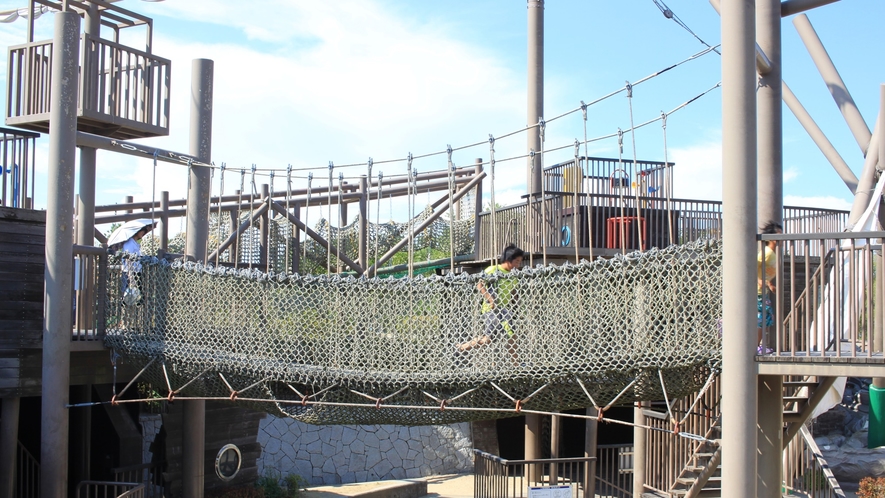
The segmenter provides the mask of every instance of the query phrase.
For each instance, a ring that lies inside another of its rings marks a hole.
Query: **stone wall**
[[[313,426],[287,418],[278,418],[268,415],[260,424],[258,439],[263,449],[257,463],[260,475],[278,472],[282,475],[297,474],[307,479],[311,485],[350,483],[389,479],[414,478],[433,475],[471,472],[473,467],[472,440],[469,423],[440,426],[409,427],[388,425],[330,426]]]

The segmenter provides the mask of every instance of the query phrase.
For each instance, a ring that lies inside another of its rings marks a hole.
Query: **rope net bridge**
[[[721,243],[707,241],[573,265],[526,268],[508,273],[400,278],[357,278],[350,276],[301,276],[206,266],[190,262],[168,262],[150,257],[110,265],[106,344],[142,370],[138,378],[169,398],[230,398],[270,412],[315,424],[438,424],[513,416],[524,410],[551,412],[593,406],[600,408],[642,400],[675,399],[697,391],[721,366]],[[479,282],[493,292],[505,282],[514,292],[504,318],[496,307],[497,319],[508,321],[507,331],[489,330]],[[491,342],[458,354],[457,346],[483,335],[493,335]],[[139,302],[124,298],[126,285],[138,287]]]

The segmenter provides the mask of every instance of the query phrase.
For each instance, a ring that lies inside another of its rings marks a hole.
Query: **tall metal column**
[[[639,497],[643,495],[645,488],[646,477],[645,466],[645,461],[647,444],[647,430],[639,426],[647,425],[643,411],[643,403],[639,402],[634,404],[634,427],[633,431],[634,437],[633,460],[633,495]]]
[[[68,413],[70,361],[70,347],[72,328],[72,233],[76,144],[80,18],[74,12],[58,12],[55,18],[51,85],[48,193],[47,198],[45,256],[45,289],[43,341],[41,436],[41,495],[46,498],[61,498],[67,496],[68,466]]]
[[[755,297],[756,289],[756,194],[755,43],[755,9],[753,0],[725,0],[721,7],[722,55],[722,75],[723,185],[728,185],[723,190],[723,340],[723,396],[722,402],[723,424],[723,498],[736,498],[756,495],[756,380],[753,367],[756,339]]]
[[[195,59],[192,64],[191,102],[190,117],[190,143],[189,152],[195,159],[204,163],[210,163],[211,156],[214,62],[206,59]],[[203,498],[205,463],[205,401],[190,400],[185,402],[183,409],[183,472],[182,481],[184,498]],[[189,172],[190,178],[187,205],[187,257],[197,260],[205,259],[208,237],[208,215],[211,192],[211,172],[209,167],[191,166]]]
[[[18,437],[18,431],[20,407],[20,398],[16,396],[2,398],[2,412],[0,420],[0,484],[0,498],[14,498],[14,489]]]
[[[759,86],[756,92],[757,154],[757,222],[759,226],[771,221],[783,224],[783,164],[782,91],[781,0],[756,0],[756,42],[769,61],[769,70],[759,78]],[[778,375],[757,377],[757,497],[781,498],[783,413],[783,378]]]
[[[585,445],[584,457],[596,457],[597,452],[598,432],[598,423],[596,419],[592,418],[597,416],[598,412],[596,408],[591,407],[586,409],[586,414],[589,418],[585,422]],[[594,461],[588,465],[584,498],[595,498],[596,461]]]
[[[527,0],[528,20],[528,51],[527,126],[536,126],[544,113],[544,0]],[[528,178],[530,174],[530,181],[527,187],[530,195],[541,191],[542,172],[540,167],[536,167],[533,172],[530,158],[527,164]],[[531,128],[527,134],[527,150],[541,151],[541,141],[538,128]]]
[[[544,112],[543,99],[544,77],[544,60],[543,56],[544,46],[544,0],[527,0],[528,37],[528,53],[527,126],[535,126]],[[541,415],[527,414],[525,418],[525,459],[539,459],[542,451],[540,437]],[[529,195],[541,191],[542,171],[538,166],[532,172],[532,163],[530,158],[527,167],[530,182],[527,186]],[[541,140],[538,128],[531,128],[527,134],[527,150],[541,151]],[[493,251],[501,251],[500,246]],[[532,469],[533,473],[538,470]]]

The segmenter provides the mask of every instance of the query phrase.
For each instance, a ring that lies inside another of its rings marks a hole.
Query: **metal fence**
[[[763,327],[763,345],[771,350],[765,352],[785,356],[818,356],[860,358],[870,358],[876,351],[882,351],[882,337],[875,332],[874,284],[876,293],[885,291],[885,279],[874,277],[885,262],[880,244],[885,232],[866,232],[862,233],[825,233],[806,235],[761,235],[758,248],[760,253],[769,242],[773,242],[779,270],[774,294],[765,286],[761,286],[762,300],[771,303],[771,308],[763,308],[765,313],[773,313],[772,325]]]
[[[144,484],[136,483],[112,482],[100,481],[81,481],[76,488],[76,498],[145,498],[145,488]]]
[[[15,477],[14,494],[15,498],[38,498],[40,495],[40,465],[36,458],[18,441]]]
[[[586,249],[633,251],[684,243],[702,239],[722,239],[722,202],[716,201],[651,197],[639,197],[627,194],[611,194],[546,191],[541,201],[541,194],[530,196],[523,202],[495,210],[494,219],[490,211],[478,214],[479,239],[477,260],[486,260],[497,256],[503,246],[512,243],[534,254],[545,252],[561,255],[574,254],[575,248],[586,251],[580,255],[587,258]],[[822,231],[839,231],[845,226],[848,214],[844,211],[786,206],[784,210],[784,222],[787,233],[816,233]]]
[[[788,444],[784,451],[784,487],[790,496],[802,496],[812,498],[834,498],[846,496],[828,466],[808,429],[803,426],[797,435]]]
[[[143,497],[147,498],[160,498],[164,496],[164,491],[163,487],[164,483],[162,473],[159,465],[151,463],[144,463],[135,465],[117,468],[113,469],[114,481],[119,482],[139,483],[144,485]]]
[[[561,486],[568,487],[571,498],[586,498],[593,497],[587,481],[590,475],[590,466],[595,463],[596,457],[544,459],[520,460],[507,460],[491,454],[474,449],[475,459],[474,497],[479,498],[520,498],[527,497],[531,487]]]
[[[595,496],[603,498],[632,498],[633,472],[633,444],[624,444],[622,445],[597,445],[597,452],[595,491]]]
[[[0,127],[0,182],[0,206],[5,207],[32,209],[34,204],[35,188],[34,180],[35,174],[35,158],[36,140],[40,135],[36,133]]]
[[[73,284],[72,292],[75,305],[73,311],[73,330],[72,341],[88,341],[101,340],[104,335],[106,323],[104,319],[107,300],[107,274],[108,254],[106,249],[98,247],[74,245]]]

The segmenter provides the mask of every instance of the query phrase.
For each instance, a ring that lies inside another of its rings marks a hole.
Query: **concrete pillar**
[[[20,402],[20,398],[16,396],[2,398],[2,412],[0,420],[0,498],[14,498],[14,484],[18,438],[18,433]]]
[[[55,14],[54,53],[52,64],[50,125],[46,222],[45,263],[45,289],[43,341],[41,436],[41,495],[45,498],[62,498],[67,496],[68,468],[68,413],[70,362],[70,346],[72,330],[72,233],[76,144],[80,18],[76,13],[63,11]]]
[[[783,184],[782,93],[781,22],[781,0],[756,0],[756,42],[769,60],[769,71],[760,77],[756,93],[757,153],[757,226],[773,221],[783,224]],[[781,498],[783,413],[783,380],[781,376],[759,376],[757,380],[757,456],[757,497]]]
[[[190,142],[189,153],[197,160],[207,164],[211,161],[211,154],[214,62],[206,59],[195,59],[192,64],[191,102],[190,117]],[[202,498],[204,489],[205,467],[205,401],[190,400],[184,401],[183,414],[183,469],[182,482],[184,498]],[[208,238],[208,214],[211,191],[211,172],[208,167],[190,166],[190,186],[187,202],[187,258],[201,260],[205,258]]]
[[[544,113],[544,0],[527,0],[528,20],[528,79],[527,126],[535,126]],[[533,173],[530,158],[527,164],[528,175],[532,175],[528,186],[529,194],[541,192],[542,170],[536,167]],[[539,131],[536,127],[530,129],[527,134],[527,147],[526,152],[533,150],[537,152],[541,151],[541,142]]]
[[[755,296],[756,292],[756,142],[755,93],[756,81],[755,58],[755,8],[752,0],[730,0],[721,4],[722,57],[723,147],[723,212],[723,252],[723,393],[722,402],[723,424],[723,498],[736,498],[756,495],[756,380],[753,367],[756,342]]]
[[[646,478],[645,465],[647,435],[646,430],[637,425],[645,425],[645,417],[643,413],[643,403],[635,403],[634,410],[634,423],[638,426],[633,428],[634,438],[633,461],[633,496],[640,497],[644,492]]]

